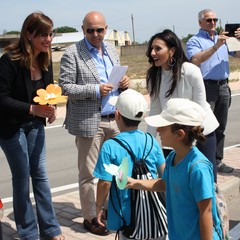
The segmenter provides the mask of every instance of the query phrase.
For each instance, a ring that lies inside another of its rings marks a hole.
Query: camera
[[[240,29],[240,23],[235,23],[233,24],[226,24],[225,27],[225,31],[228,32],[229,32],[227,36],[231,37],[235,37],[235,32],[239,27]]]

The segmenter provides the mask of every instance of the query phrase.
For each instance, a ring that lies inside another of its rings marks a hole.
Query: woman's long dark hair
[[[181,67],[184,62],[189,62],[182,47],[181,42],[175,33],[168,29],[167,29],[162,32],[158,33],[151,37],[151,38],[148,44],[148,49],[146,53],[146,55],[151,66],[150,67],[147,71],[147,75],[146,79],[147,83],[147,88],[151,96],[155,97],[159,94],[161,79],[162,67],[157,67],[154,65],[154,61],[151,55],[152,47],[152,43],[155,38],[160,39],[165,42],[165,43],[169,49],[174,47],[175,48],[175,52],[173,56],[173,57],[176,61],[175,65],[172,68],[173,75],[172,80],[172,84],[169,90],[166,92],[165,97],[170,97],[173,93],[176,87],[177,83],[177,82],[180,78],[181,74]]]
[[[37,37],[39,34],[47,32],[53,27],[53,23],[52,20],[41,12],[35,12],[31,14],[25,19],[25,20],[22,26],[20,37],[19,41],[8,46],[4,49],[4,52],[9,54],[12,60],[19,60],[22,67],[23,66],[24,66],[28,69],[32,68],[32,65],[34,50],[32,46],[31,42],[28,38],[28,33],[33,34],[34,32],[34,37]],[[48,52],[46,53],[41,52],[38,56],[38,61],[41,69],[47,71],[49,65],[51,61],[51,47],[50,47]]]

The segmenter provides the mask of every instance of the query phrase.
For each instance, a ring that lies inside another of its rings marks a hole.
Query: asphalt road
[[[225,142],[225,147],[228,147],[234,145],[240,144],[240,104],[239,106],[240,100],[240,94],[236,94],[232,96],[232,102],[229,110],[228,123],[227,128],[225,133],[226,137]]]
[[[59,126],[54,128],[47,128],[46,131],[47,153],[47,160],[48,174],[51,187],[55,193],[52,194],[60,194],[63,192],[70,191],[77,188],[78,173],[77,166],[77,152],[74,141],[76,139],[72,136],[63,128]],[[229,113],[228,128],[227,126],[226,136],[225,147],[227,147],[240,144],[240,130],[239,123],[240,109],[239,105],[240,99],[240,95],[237,94],[232,97],[232,104]],[[5,200],[11,207],[11,199],[12,193],[11,180],[11,176],[9,168],[6,159],[1,149],[0,151],[0,194],[1,198]],[[145,131],[146,129],[146,125],[141,123],[140,128]]]
[[[71,136],[64,128],[60,127],[54,128],[47,128],[46,131],[47,158],[47,166],[49,179],[51,188],[61,188],[54,190],[58,192],[62,189],[66,189],[68,187],[62,187],[70,184],[77,183],[78,176],[77,165],[77,151],[74,144],[74,136]],[[1,198],[8,198],[12,196],[11,175],[8,164],[1,149],[0,151],[0,194]],[[11,199],[7,199],[7,202],[11,201]]]

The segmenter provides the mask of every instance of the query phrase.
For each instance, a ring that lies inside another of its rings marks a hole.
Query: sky
[[[142,43],[149,40],[155,33],[160,32],[167,28],[173,30],[180,38],[185,37],[189,34],[193,34],[197,33],[199,28],[197,16],[199,11],[206,8],[213,9],[216,13],[218,18],[221,19],[221,26],[224,27],[226,23],[240,23],[240,1],[238,0],[175,0],[171,1],[167,0],[96,0],[1,0],[0,25],[0,35],[7,31],[20,31],[23,22],[28,15],[35,11],[41,11],[52,19],[55,27],[69,26],[81,31],[82,20],[88,11],[98,11],[104,14],[109,29],[120,31],[128,31],[132,40],[134,36],[136,42]]]

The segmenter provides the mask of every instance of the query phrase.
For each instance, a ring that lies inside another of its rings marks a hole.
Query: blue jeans
[[[224,85],[213,84],[209,84],[205,83],[207,101],[210,105],[212,110],[216,117],[219,123],[219,126],[215,131],[217,145],[216,150],[216,163],[218,164],[222,161],[224,154],[224,149],[225,133],[224,133],[226,128],[228,116],[228,111],[231,101],[231,91],[227,83],[223,84]]]
[[[14,216],[17,230],[21,240],[34,240],[39,239],[39,232],[42,237],[53,237],[61,234],[61,232],[52,204],[51,194],[46,171],[45,133],[44,126],[41,120],[35,118],[34,120],[23,123],[17,133],[10,139],[0,139],[0,145],[4,152],[10,167],[12,175],[13,197]],[[36,219],[31,201],[29,196],[30,188],[29,190],[30,176],[32,180],[32,185],[36,206],[37,219]],[[38,230],[38,224],[39,226],[39,231]]]

